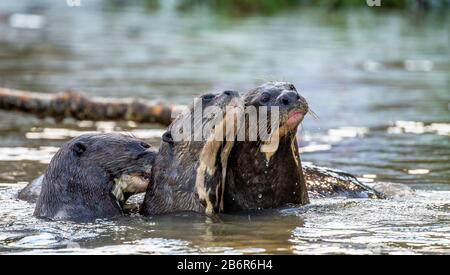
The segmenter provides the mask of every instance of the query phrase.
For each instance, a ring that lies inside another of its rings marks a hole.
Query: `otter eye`
[[[150,145],[144,142],[142,142],[140,143],[141,147],[144,147],[142,148],[146,149],[150,148]]]
[[[270,100],[270,95],[268,94],[263,94],[260,100],[261,103],[265,104],[269,102]]]
[[[202,96],[202,100],[205,102],[208,102],[214,99],[215,97],[215,95],[213,94],[207,94]]]

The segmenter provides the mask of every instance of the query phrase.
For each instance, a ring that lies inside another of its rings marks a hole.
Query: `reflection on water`
[[[51,223],[31,218],[34,206],[16,199],[18,189],[42,173],[51,157],[64,140],[88,132],[124,132],[145,139],[158,147],[162,127],[122,122],[65,121],[60,123],[0,111],[0,253],[235,253],[272,253],[276,254],[335,253],[450,253],[450,40],[449,12],[419,15],[398,12],[376,13],[366,10],[329,12],[313,9],[286,12],[270,17],[255,16],[231,19],[204,12],[178,13],[166,2],[161,9],[150,11],[134,3],[112,8],[104,1],[84,1],[81,8],[68,8],[64,1],[30,0],[0,2],[0,86],[46,92],[74,89],[98,96],[135,96],[187,104],[193,95],[222,88],[244,91],[268,80],[285,80],[294,82],[320,119],[307,117],[298,136],[304,161],[349,171],[370,184],[378,183],[398,196],[385,200],[351,200],[340,198],[314,200],[306,207],[222,217],[222,223],[210,223],[203,218],[183,215],[146,219],[134,216],[91,224]],[[391,183],[405,183],[416,191],[399,190]]]
[[[389,133],[413,133],[418,134],[431,133],[435,133],[439,135],[448,136],[450,135],[450,124],[440,123],[431,123],[430,125],[426,125],[422,122],[406,121],[397,121],[394,126],[393,126],[388,129]]]
[[[446,253],[450,244],[450,220],[449,205],[450,187],[445,191],[420,191],[415,196],[384,200],[371,200],[327,199],[313,200],[311,205],[301,208],[292,208],[251,215],[223,216],[221,223],[210,223],[203,218],[184,215],[146,219],[139,217],[126,217],[113,221],[99,221],[94,224],[81,225],[65,222],[51,223],[29,218],[32,212],[31,207],[23,202],[12,200],[13,191],[1,192],[3,200],[8,200],[8,210],[1,209],[0,213],[5,229],[0,237],[0,251],[14,253],[114,253],[164,254],[185,253],[228,253],[235,254],[256,253],[285,254],[356,253],[360,254],[385,253]],[[9,211],[19,212],[14,219]]]

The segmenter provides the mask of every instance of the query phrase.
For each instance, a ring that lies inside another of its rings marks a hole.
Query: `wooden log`
[[[51,117],[58,121],[68,118],[72,118],[78,120],[105,121],[132,121],[140,123],[156,123],[164,125],[169,125],[172,120],[172,114],[180,112],[186,107],[181,105],[177,105],[134,98],[112,98],[90,97],[80,92],[68,91],[60,93],[52,94],[31,92],[0,88],[0,110],[9,111],[15,111],[32,114],[40,118]]]

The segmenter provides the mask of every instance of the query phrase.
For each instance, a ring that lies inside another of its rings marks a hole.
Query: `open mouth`
[[[295,112],[291,112],[288,116],[288,120],[287,118],[286,124],[290,126],[296,126],[303,120],[304,116],[304,112],[298,111],[293,111]]]
[[[135,175],[141,178],[146,181],[150,181],[150,178],[151,174],[149,173],[143,173]]]
[[[124,174],[115,180],[116,184],[119,184],[124,192],[126,193],[130,193],[135,194],[142,193],[146,191],[149,183],[150,183],[150,174],[148,173],[133,173],[131,174]]]

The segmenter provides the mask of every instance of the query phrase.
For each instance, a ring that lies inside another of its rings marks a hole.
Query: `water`
[[[137,125],[133,123],[85,122],[41,120],[15,113],[0,113],[0,253],[134,253],[157,254],[190,253],[270,253],[277,254],[332,253],[357,254],[390,253],[398,254],[421,253],[450,253],[450,19],[448,11],[423,15],[394,12],[375,13],[368,9],[330,13],[315,9],[286,12],[269,17],[256,16],[237,18],[217,16],[205,10],[186,13],[175,12],[169,0],[157,11],[138,4],[111,5],[109,1],[83,1],[80,8],[68,8],[63,1],[1,1],[0,6],[0,86],[34,91],[53,92],[69,89],[81,90],[96,96],[134,96],[187,104],[193,96],[209,90],[232,89],[243,91],[269,80],[292,81],[309,102],[320,119],[306,118],[299,135],[303,160],[348,171],[368,182],[404,183],[415,189],[415,194],[380,200],[338,198],[313,200],[309,206],[222,217],[222,223],[211,223],[202,217],[180,216],[146,218],[134,216],[88,224],[40,221],[32,217],[33,205],[16,200],[17,191],[25,184],[40,175],[62,142],[81,133],[93,131],[127,131],[157,146],[163,129],[156,125]],[[16,12],[42,15],[41,19],[19,28],[9,15]]]

